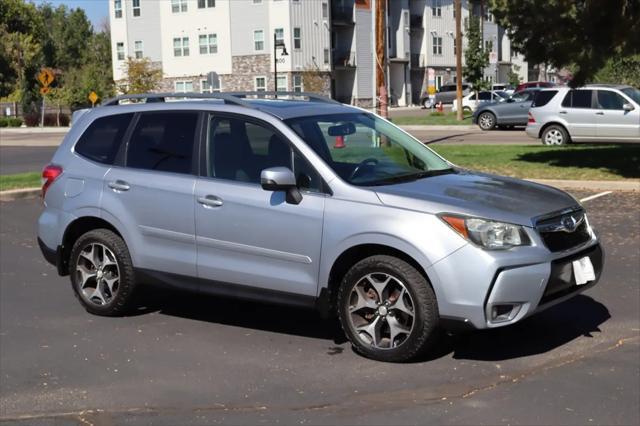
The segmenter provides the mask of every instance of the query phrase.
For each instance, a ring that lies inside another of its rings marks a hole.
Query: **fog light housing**
[[[490,320],[493,323],[497,323],[509,321],[513,319],[518,313],[520,309],[521,305],[520,303],[499,303],[501,304],[496,304],[491,307],[491,311]]]

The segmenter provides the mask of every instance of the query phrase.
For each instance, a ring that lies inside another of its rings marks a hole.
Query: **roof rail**
[[[340,103],[327,97],[313,93],[306,92],[272,91],[238,91],[236,92],[212,93],[151,93],[120,95],[106,100],[100,105],[105,106],[118,105],[121,100],[140,100],[144,99],[147,103],[158,102],[165,102],[166,98],[212,99],[222,100],[226,103],[255,109],[256,107],[245,100],[248,97],[280,99],[278,98],[296,98],[305,97],[312,101],[336,104]]]
[[[226,103],[252,108],[253,106],[238,97],[229,95],[225,93],[144,93],[142,94],[128,94],[116,96],[105,101],[100,105],[105,106],[109,106],[118,105],[121,100],[140,100],[144,99],[147,103],[158,102],[165,102],[165,98],[179,98],[202,99],[215,99],[222,100]]]

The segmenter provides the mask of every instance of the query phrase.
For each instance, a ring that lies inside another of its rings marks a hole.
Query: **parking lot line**
[[[604,196],[612,193],[612,191],[606,191],[593,195],[580,199],[580,202],[584,202],[588,201]]]

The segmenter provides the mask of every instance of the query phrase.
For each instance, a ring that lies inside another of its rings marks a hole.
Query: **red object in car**
[[[534,82],[527,82],[519,84],[516,88],[514,92],[518,92],[525,89],[535,87],[545,88],[550,87],[554,87],[555,85],[554,83],[550,82],[532,81]]]
[[[528,123],[535,123],[536,121],[532,114],[530,113],[532,112],[528,112]]]
[[[49,164],[43,169],[42,176],[42,198],[44,199],[47,191],[50,186],[63,172],[62,167],[53,164]]]

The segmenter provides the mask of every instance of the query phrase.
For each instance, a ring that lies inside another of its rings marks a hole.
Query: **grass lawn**
[[[418,116],[408,116],[392,118],[393,123],[399,125],[472,125],[471,115],[466,113],[463,121],[458,121],[456,118],[456,113],[449,112],[439,113],[427,112],[425,109],[424,115]]]
[[[448,160],[459,166],[476,170],[522,178],[583,180],[611,180],[627,178],[640,179],[640,145],[634,144],[617,145],[613,144],[591,145],[572,145],[564,147],[501,145],[459,145],[433,144],[430,147]]]
[[[41,187],[41,172],[32,172],[30,173],[23,173],[8,175],[0,175],[0,191],[23,188]]]

